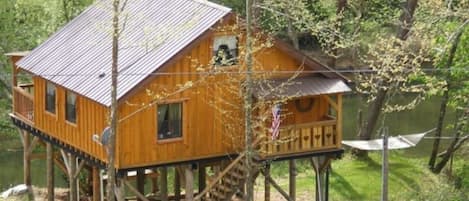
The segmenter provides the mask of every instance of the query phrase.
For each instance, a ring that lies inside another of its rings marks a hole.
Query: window
[[[45,110],[49,112],[55,114],[56,108],[56,86],[49,82],[47,82],[46,87],[46,98],[45,103],[46,101]]]
[[[65,117],[68,122],[76,123],[76,100],[77,98],[75,93],[68,91],[66,93],[66,104],[65,113]]]
[[[161,104],[157,106],[157,123],[158,127],[157,136],[158,140],[177,138],[182,136],[182,103],[173,103],[169,104]]]
[[[238,39],[234,36],[217,36],[219,37],[215,37],[213,47],[213,54],[214,64],[218,66],[227,66],[234,65],[238,63]]]

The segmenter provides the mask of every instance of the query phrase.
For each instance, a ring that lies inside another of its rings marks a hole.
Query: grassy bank
[[[452,185],[448,184],[447,179],[435,175],[426,169],[426,160],[415,158],[409,158],[399,151],[393,151],[390,153],[389,192],[389,199],[397,201],[408,200],[437,200],[446,201],[450,200],[457,201],[469,200],[467,191],[469,186],[462,186],[461,189],[455,189]],[[330,201],[357,201],[380,200],[381,192],[381,155],[375,152],[370,154],[370,158],[365,160],[356,160],[347,154],[340,160],[334,161],[332,165],[332,172],[330,178]],[[297,192],[299,200],[306,199],[313,200],[315,189],[315,177],[309,161],[299,161],[299,173],[297,177]],[[288,165],[285,161],[273,166],[272,174],[283,188],[288,191]],[[257,190],[258,194],[263,194],[263,178],[257,180]],[[464,161],[461,159],[457,166],[461,168]],[[276,194],[273,200],[283,200],[278,198],[280,194]],[[271,192],[276,192],[273,188]]]

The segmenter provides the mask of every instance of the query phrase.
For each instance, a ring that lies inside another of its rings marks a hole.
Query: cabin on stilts
[[[243,102],[245,71],[245,28],[242,20],[228,8],[207,1],[189,0],[141,0],[128,2],[123,9],[119,49],[118,76],[118,130],[116,136],[116,158],[114,166],[126,187],[138,200],[156,199],[161,200],[229,200],[233,196],[243,196],[243,187],[246,175],[245,160],[244,107]],[[38,142],[48,146],[47,152],[48,170],[58,167],[69,175],[71,200],[77,200],[77,175],[82,171],[89,170],[93,200],[100,200],[103,196],[103,182],[107,182],[103,171],[108,164],[104,145],[107,140],[111,100],[111,37],[110,32],[111,10],[102,1],[98,1],[30,52],[9,53],[13,66],[13,110],[10,116],[14,124],[22,130],[21,136],[25,149],[25,182],[29,185],[31,151]],[[253,74],[254,84],[252,119],[256,154],[255,159],[259,172],[265,176],[265,200],[270,200],[270,186],[274,187],[289,200],[295,200],[295,159],[310,158],[316,173],[316,200],[323,200],[327,195],[327,172],[331,161],[342,155],[342,94],[351,90],[346,84],[347,79],[327,66],[301,53],[288,44],[256,30]],[[270,166],[281,160],[290,160],[290,189],[285,192],[269,175]],[[151,179],[152,193],[145,187],[145,179]],[[168,191],[168,183],[174,183],[174,191]],[[174,181],[168,182],[168,174],[174,174]],[[55,182],[49,176],[49,187]],[[136,187],[129,181],[136,178]]]

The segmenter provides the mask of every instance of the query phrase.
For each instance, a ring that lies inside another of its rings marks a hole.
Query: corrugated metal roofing
[[[119,41],[119,68],[118,99],[122,97],[150,74],[155,71],[198,37],[208,30],[223,17],[229,13],[231,9],[203,0],[134,0],[128,1],[120,19],[125,25]],[[112,46],[111,30],[112,14],[111,10],[112,4],[110,0],[103,0],[95,3],[17,63],[20,67],[55,83],[107,106],[111,104],[110,90],[111,86],[111,52]],[[99,75],[104,73],[106,75],[100,79]]]
[[[254,92],[254,96],[257,98],[261,98],[267,100],[279,99],[287,97],[290,98],[326,94],[330,94],[348,92],[352,90],[340,79],[335,79],[320,77],[298,77],[291,80],[287,79],[280,79],[263,81],[257,84],[256,89]]]

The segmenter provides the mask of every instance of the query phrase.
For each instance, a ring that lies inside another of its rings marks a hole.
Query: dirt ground
[[[47,200],[47,188],[41,188],[33,187],[34,197],[34,201],[43,201]],[[53,200],[60,201],[67,201],[69,196],[68,189],[64,188],[55,188],[55,199]],[[296,200],[314,200],[314,192],[302,192],[296,194]],[[286,201],[286,199],[271,186],[271,196],[270,201]],[[14,196],[9,197],[6,199],[0,198],[0,201],[25,201],[29,200],[27,194],[22,194],[24,195]],[[255,188],[255,201],[264,201],[264,193],[263,188]],[[242,201],[242,199],[232,199],[235,201]],[[80,201],[86,201],[86,198],[81,198]]]

